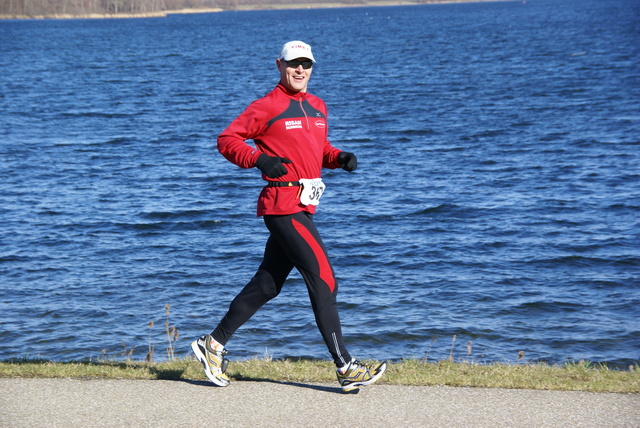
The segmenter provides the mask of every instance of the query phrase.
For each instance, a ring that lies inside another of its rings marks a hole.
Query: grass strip
[[[472,387],[626,393],[640,393],[640,371],[637,366],[628,371],[610,369],[603,365],[584,362],[561,365],[533,364],[474,364],[443,361],[434,363],[416,359],[409,359],[398,362],[390,363],[386,374],[379,382],[380,384],[395,385]],[[81,361],[57,362],[35,359],[16,359],[0,362],[0,377],[108,379],[159,379],[182,380],[206,380],[200,363],[191,358],[160,362],[112,361]],[[330,361],[308,359],[290,360],[255,359],[231,362],[227,373],[234,381],[257,381],[266,380],[284,382],[319,383],[336,382],[334,367]]]

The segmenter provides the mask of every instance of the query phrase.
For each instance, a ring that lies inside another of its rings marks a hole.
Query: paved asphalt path
[[[333,384],[311,384],[263,381],[259,382],[239,381],[226,388],[218,388],[199,381],[37,379],[0,378],[0,427],[273,427],[583,427],[640,427],[640,394],[616,394],[522,390],[374,385],[361,389],[358,393],[344,394]]]

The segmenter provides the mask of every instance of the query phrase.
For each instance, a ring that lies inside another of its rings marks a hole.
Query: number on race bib
[[[320,178],[315,179],[301,179],[299,180],[302,186],[302,190],[300,198],[302,205],[318,205],[321,197],[326,187]]]

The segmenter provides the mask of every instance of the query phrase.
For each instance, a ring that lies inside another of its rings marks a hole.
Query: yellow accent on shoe
[[[191,343],[191,347],[196,357],[204,366],[204,372],[207,377],[214,385],[224,387],[228,386],[231,382],[225,372],[227,367],[228,361],[225,357],[227,350],[217,351],[213,350],[210,345],[211,338],[208,334]]]
[[[343,391],[348,392],[359,388],[360,387],[369,385],[377,381],[385,371],[387,366],[387,362],[378,363],[371,365],[365,365],[354,359],[349,364],[344,374],[337,370],[337,377]]]

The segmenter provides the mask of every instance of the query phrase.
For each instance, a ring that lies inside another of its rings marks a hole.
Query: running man
[[[321,178],[321,168],[353,170],[357,167],[357,156],[333,147],[328,140],[327,108],[323,100],[307,92],[307,87],[315,62],[310,45],[300,41],[292,41],[283,45],[280,56],[275,61],[281,77],[278,85],[265,96],[251,103],[218,137],[217,146],[221,154],[232,163],[243,168],[258,168],[267,182],[258,198],[257,215],[262,217],[270,235],[267,241],[263,260],[255,275],[233,300],[228,311],[211,334],[202,336],[191,344],[197,359],[202,362],[208,379],[217,386],[228,386],[230,382],[225,372],[228,364],[225,346],[235,332],[256,313],[259,308],[279,294],[289,273],[295,268],[300,272],[306,283],[317,325],[336,366],[337,377],[342,389],[347,392],[372,383],[382,376],[386,368],[386,362],[366,365],[351,357],[344,343],[336,300],[338,285],[324,245],[313,221],[313,216],[325,188]],[[253,140],[255,148],[246,141]]]

